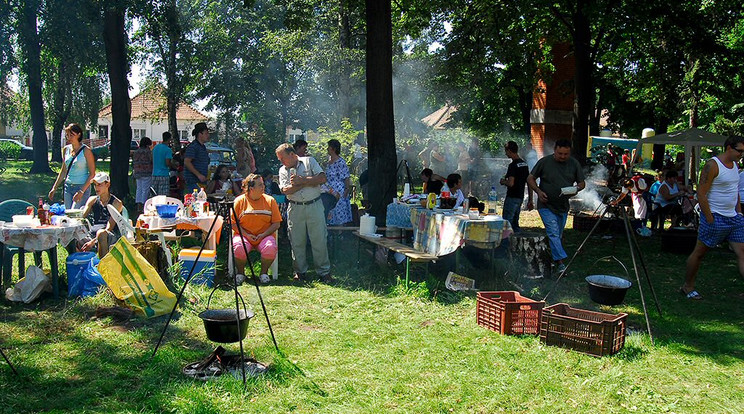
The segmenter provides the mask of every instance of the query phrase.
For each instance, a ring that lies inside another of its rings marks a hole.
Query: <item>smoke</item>
[[[603,214],[605,207],[603,200],[606,195],[611,192],[606,186],[609,175],[609,171],[602,165],[597,165],[587,170],[585,181],[587,186],[581,191],[575,197],[571,199],[571,209],[577,211],[587,211],[596,212],[596,214]]]

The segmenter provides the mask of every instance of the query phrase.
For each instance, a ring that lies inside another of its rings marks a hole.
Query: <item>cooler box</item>
[[[207,285],[209,288],[214,286],[216,250],[204,249],[194,269],[193,276],[190,281],[190,283]],[[182,249],[179,254],[178,259],[181,266],[180,271],[182,279],[186,280],[197,256],[200,249]]]
[[[67,281],[68,287],[71,286],[76,285],[77,280],[80,270],[86,268],[93,258],[95,258],[97,254],[94,252],[76,252],[68,255],[66,262]]]

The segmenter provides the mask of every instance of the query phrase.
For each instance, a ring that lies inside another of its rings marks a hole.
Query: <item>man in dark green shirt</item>
[[[569,198],[585,188],[585,178],[580,163],[570,156],[571,152],[571,141],[562,138],[555,143],[554,153],[539,160],[528,177],[527,182],[529,186],[538,196],[537,208],[546,229],[552,257],[556,264],[556,271],[561,273],[566,269],[563,260],[567,258],[567,254],[563,248],[561,241],[562,232],[565,226],[569,209]],[[536,184],[539,177],[540,185]]]

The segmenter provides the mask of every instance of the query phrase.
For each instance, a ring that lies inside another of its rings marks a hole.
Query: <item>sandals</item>
[[[700,293],[695,290],[692,290],[688,292],[682,287],[680,289],[680,293],[686,296],[687,299],[694,300],[699,300],[703,299],[702,295],[698,294]]]

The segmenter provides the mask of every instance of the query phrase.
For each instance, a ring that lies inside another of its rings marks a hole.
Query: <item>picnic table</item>
[[[24,256],[25,252],[33,252],[37,254],[36,259],[40,260],[42,252],[46,251],[49,257],[52,277],[53,294],[56,299],[59,295],[59,289],[58,282],[59,272],[57,260],[57,244],[67,245],[74,240],[83,240],[89,235],[86,228],[79,220],[72,220],[70,224],[63,226],[44,225],[31,227],[17,227],[11,223],[0,223],[0,253],[3,245],[19,248],[19,279],[25,277],[25,261]],[[5,265],[2,273],[3,286],[7,287],[11,280],[10,267]]]
[[[450,210],[429,210],[422,208],[411,208],[410,213],[410,221],[413,226],[414,232],[413,247],[418,250],[438,256],[444,256],[452,253],[467,243],[484,248],[495,248],[499,246],[502,240],[508,238],[513,232],[509,222],[497,216],[482,216],[477,219],[471,219],[465,214],[455,214]]]

